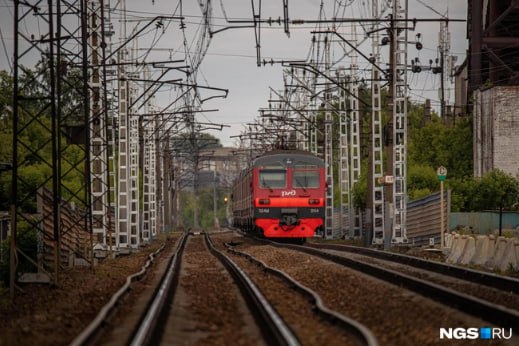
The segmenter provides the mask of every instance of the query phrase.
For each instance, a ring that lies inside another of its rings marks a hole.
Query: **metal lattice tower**
[[[301,129],[304,135],[301,137],[303,138],[302,149],[311,152],[317,156],[317,131],[315,110],[316,108],[314,99],[311,98],[311,94],[315,92],[315,87],[313,87],[312,78],[306,77],[304,71],[302,76],[294,75],[296,82],[302,86],[297,89],[302,93],[300,97],[301,103],[300,111],[298,119],[302,122]]]
[[[172,155],[169,151],[169,144],[168,142],[169,138],[162,126],[159,126],[162,121],[162,116],[157,116],[155,119],[156,128],[155,133],[155,147],[156,151],[155,158],[155,183],[155,191],[156,199],[155,204],[156,210],[155,217],[155,221],[157,232],[162,232],[165,230],[164,203],[164,185],[165,179],[164,177],[165,155]],[[177,184],[180,182],[176,178],[175,183]]]
[[[118,60],[119,64],[118,75],[118,116],[119,120],[118,127],[118,171],[117,180],[118,186],[117,190],[118,196],[117,200],[116,247],[119,249],[129,249],[129,237],[130,233],[129,228],[131,192],[129,186],[131,182],[129,172],[130,168],[129,153],[129,122],[128,107],[130,102],[127,78],[128,74],[125,63],[127,60],[128,51],[125,47],[118,51]],[[126,20],[123,18],[120,29],[122,38],[126,40]],[[120,4],[123,15],[126,13],[126,5],[125,0],[122,0]]]
[[[90,179],[92,199],[91,209],[93,222],[92,226],[94,242],[94,249],[103,250],[107,248],[111,224],[110,211],[110,193],[108,163],[108,156],[107,115],[106,92],[105,88],[106,82],[105,47],[104,11],[102,1],[96,0],[86,1],[87,6],[88,48],[88,60],[91,67],[89,76],[90,98],[89,121],[90,143],[90,167],[91,175]]]
[[[111,253],[117,242],[117,196],[118,198],[117,190],[118,186],[116,178],[117,174],[116,153],[117,126],[115,114],[117,107],[117,85],[115,76],[117,76],[117,68],[108,63],[111,57],[113,48],[112,37],[114,33],[113,23],[111,21],[110,1],[99,1],[103,4],[102,17],[101,16],[105,47],[104,49],[105,57],[104,73],[105,79],[105,86],[104,90],[106,95],[104,99],[106,116],[105,120],[106,124],[106,135],[108,170],[108,208],[109,212],[107,242],[109,252]]]
[[[156,123],[153,115],[154,111],[151,98],[149,101],[145,91],[145,103],[143,106],[144,115],[143,126],[143,166],[142,170],[143,174],[143,202],[142,225],[142,240],[148,242],[156,236],[156,186],[155,182],[156,168]],[[144,69],[144,80],[149,81],[151,76],[149,66]],[[149,82],[146,82],[145,85],[145,90],[149,90]]]
[[[134,104],[134,100],[138,91],[135,83],[130,81],[139,73],[134,72],[131,64],[125,64],[132,60],[133,50],[129,60],[128,57],[130,54],[127,48],[123,47],[119,52],[119,89],[119,108],[119,157],[118,182],[117,245],[119,249],[138,248],[140,241],[139,214],[139,167],[138,163],[139,155],[139,142],[138,119],[130,105]],[[120,4],[123,17],[120,30],[123,44],[126,44],[126,1],[122,0]]]
[[[329,184],[326,190],[325,233],[326,238],[334,237],[334,226],[333,228],[334,215],[333,190],[334,192],[333,169],[333,115],[328,104],[331,103],[330,83],[326,83],[326,90],[324,94],[325,102],[325,121],[324,156],[326,175],[326,180]],[[330,43],[328,39],[325,39],[325,57],[326,74],[329,75],[330,59]]]
[[[309,151],[316,155],[318,154],[317,135],[317,111],[314,111],[309,114],[310,127],[309,130]],[[313,100],[310,106],[310,109],[315,110],[317,109],[315,102]]]
[[[60,270],[63,260],[61,249],[67,247],[61,240],[79,222],[88,233],[92,228],[90,206],[90,183],[88,126],[89,118],[89,101],[87,51],[87,17],[84,1],[49,1],[42,11],[41,3],[31,4],[25,1],[14,1],[14,34],[13,99],[12,116],[13,132],[11,212],[10,292],[13,297],[17,275],[17,265],[23,264],[26,269],[35,264],[39,273],[48,274],[53,284],[58,284]],[[39,257],[32,258],[18,248],[16,239],[21,223],[37,232]],[[82,211],[80,219],[72,225],[64,223],[62,208],[65,202],[72,202]],[[48,188],[51,197],[52,213],[37,213],[37,201],[43,197],[43,187]],[[24,171],[36,163],[40,174],[37,180],[28,179]],[[45,248],[44,238],[53,242],[53,248]],[[70,180],[80,181],[79,185],[66,184]],[[85,253],[84,258],[89,260],[90,253]],[[34,130],[38,131],[38,138],[34,138]]]
[[[118,185],[117,191],[118,195],[117,202],[117,229],[116,246],[118,249],[123,248],[128,248],[129,240],[129,233],[128,229],[129,219],[129,190],[128,186],[130,181],[129,177],[128,142],[128,121],[127,106],[129,101],[128,96],[128,83],[126,80],[126,70],[123,64],[125,60],[123,56],[127,50],[119,51],[119,66],[118,77],[119,81],[118,88],[118,116],[119,120],[118,133],[118,147],[119,151],[118,158],[118,177],[117,181]]]
[[[383,186],[378,185],[378,180],[383,177],[384,173],[383,168],[383,154],[382,131],[381,97],[380,82],[381,77],[378,67],[380,59],[379,37],[378,30],[378,24],[374,24],[372,39],[372,54],[375,64],[372,64],[372,116],[371,121],[372,143],[371,149],[372,151],[372,171],[373,169],[372,182],[373,186],[372,197],[373,203],[372,208],[373,230],[373,235],[372,244],[383,244],[384,240],[384,197]],[[373,17],[377,17],[379,12],[378,7],[378,0],[373,0],[372,7],[372,11]]]
[[[308,129],[308,123],[305,118],[305,111],[307,108],[307,104],[308,100],[307,95],[307,90],[302,87],[297,87],[294,91],[296,102],[296,145],[298,149],[303,150],[308,150],[309,146]],[[296,71],[292,72],[295,78],[293,79],[300,83],[301,83],[297,77],[298,70],[294,70]]]
[[[350,171],[349,152],[349,144],[350,140],[349,135],[349,123],[347,115],[348,104],[347,99],[350,96],[340,90],[341,94],[340,102],[339,123],[339,156],[340,166],[339,175],[341,200],[340,198],[341,222],[341,239],[345,234],[345,230],[347,227],[351,236],[351,212],[352,208],[351,197]],[[347,90],[348,85],[351,87],[350,78],[346,78],[343,68],[339,72],[339,82],[342,87]]]
[[[451,92],[448,91],[445,96],[445,88],[442,87],[446,80],[450,80],[446,76],[453,76],[454,74],[453,58],[450,54],[450,33],[448,30],[448,23],[444,21],[440,22],[439,43],[439,47],[438,45],[440,55],[442,71],[441,72],[441,81],[439,89],[440,101],[442,102],[441,107],[441,115],[445,116],[446,109],[446,105],[450,103],[450,96]],[[449,90],[451,88],[446,88]]]
[[[352,53],[351,76],[349,87],[350,87],[350,100],[349,104],[351,109],[349,123],[350,151],[350,171],[351,175],[350,180],[350,195],[354,185],[356,183],[360,180],[361,170],[361,157],[360,134],[359,90],[357,57],[356,53]],[[361,236],[362,217],[360,211],[350,203],[349,216],[349,221],[350,237],[357,238]],[[353,31],[356,37],[355,27],[353,25]]]
[[[308,121],[309,117],[309,113],[308,113],[310,102],[310,98],[309,91],[305,88],[302,92],[302,109],[303,113],[301,114],[299,118],[302,124],[301,129],[304,135],[302,149],[306,151],[310,151],[310,130],[312,126]],[[306,84],[306,81],[303,75],[303,80]],[[304,119],[303,117],[304,114]]]
[[[399,0],[393,0],[393,17],[396,21],[395,26],[395,30],[392,35],[394,48],[394,62],[392,74],[393,78],[393,93],[394,97],[393,104],[393,173],[394,180],[393,189],[393,201],[394,211],[391,243],[403,243],[407,242],[406,226],[407,202],[407,184],[406,182],[407,174],[406,160],[407,150],[407,42],[408,31],[407,30],[407,22],[402,20],[407,19],[407,9],[405,3],[402,7]]]
[[[128,110],[128,147],[129,151],[128,155],[129,163],[129,203],[129,239],[130,247],[135,249],[139,247],[141,238],[140,231],[139,194],[139,118],[136,113],[136,108],[130,107]],[[129,99],[129,104],[133,105],[139,93],[137,83],[130,81],[128,85]],[[134,70],[129,74],[130,78],[135,79],[139,78],[140,73]],[[132,49],[131,54],[131,59],[133,62],[136,49]]]

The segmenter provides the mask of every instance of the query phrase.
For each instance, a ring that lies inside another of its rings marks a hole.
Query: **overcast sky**
[[[271,88],[278,90],[283,88],[282,67],[276,64],[257,67],[254,30],[248,28],[223,30],[212,37],[197,76],[198,84],[230,90],[227,99],[215,98],[203,103],[204,109],[217,110],[199,116],[200,121],[211,122],[228,125],[222,132],[210,132],[220,138],[224,145],[232,145],[235,140],[229,136],[236,136],[244,129],[244,125],[257,117],[259,108],[267,106]],[[153,17],[159,15],[179,15],[183,11],[186,37],[191,50],[195,48],[202,21],[202,12],[198,1],[183,1],[181,9],[179,1],[163,0],[127,0],[128,19],[127,26],[128,34],[136,24],[140,29]],[[303,60],[307,58],[311,45],[311,31],[316,29],[315,24],[291,25],[289,37],[285,34],[282,27],[276,24],[271,26],[263,25],[261,32],[261,56],[265,59]],[[137,55],[151,61],[185,58],[179,20],[166,23],[160,30],[152,26],[139,37]],[[409,18],[440,18],[440,14],[459,19],[466,19],[467,0],[409,0]],[[235,24],[228,24],[225,19],[233,20],[240,19],[250,20],[252,16],[251,0],[212,0],[212,27],[213,31]],[[0,0],[0,24],[2,44],[0,48],[0,69],[9,70],[8,60],[12,62],[13,32],[13,2],[9,0]],[[329,19],[334,16],[352,18],[370,18],[371,0],[328,0],[324,2],[324,17]],[[419,23],[414,32],[410,32],[409,38],[414,39],[416,33],[421,33],[424,49],[419,52],[410,45],[408,60],[418,57],[423,64],[437,57],[439,23]],[[424,71],[420,75],[409,73],[410,97],[418,102],[430,97],[434,105],[438,105],[439,76]],[[313,20],[318,18],[321,0],[293,0],[289,2],[289,18]],[[463,61],[467,45],[466,36],[466,23],[449,22],[451,36],[451,54],[458,56],[458,65]],[[262,0],[262,18],[274,18],[283,17],[283,0]],[[159,93],[157,100],[160,108],[175,98],[178,91],[168,88]],[[115,29],[119,32],[120,12],[116,12],[112,21]],[[333,48],[333,59],[340,59],[342,49],[337,44]],[[362,26],[356,28],[358,40],[364,39],[365,35]],[[368,56],[372,47],[366,42],[361,48]],[[383,48],[382,61],[387,62],[388,48]],[[351,61],[344,59],[336,64],[348,67]],[[144,49],[151,47],[162,49],[147,53]],[[343,33],[351,32],[351,28],[343,24]],[[111,7],[115,7],[119,2],[111,0]],[[379,0],[382,6],[387,1]],[[361,66],[365,63],[358,59]],[[176,78],[183,77],[177,73]]]

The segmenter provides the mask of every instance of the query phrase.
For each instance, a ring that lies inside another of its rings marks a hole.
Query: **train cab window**
[[[319,170],[296,170],[293,172],[292,187],[295,188],[319,188]]]
[[[286,170],[282,169],[264,169],[259,171],[259,184],[260,188],[265,188],[269,189],[278,188],[286,188]]]

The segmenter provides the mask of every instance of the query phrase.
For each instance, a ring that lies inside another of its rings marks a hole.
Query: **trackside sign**
[[[453,339],[457,340],[472,339],[484,339],[488,340],[499,339],[507,340],[512,338],[512,328],[499,328],[481,327],[479,328],[440,328],[440,339]]]

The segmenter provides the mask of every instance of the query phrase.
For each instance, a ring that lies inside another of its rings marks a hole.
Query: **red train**
[[[324,223],[325,209],[325,169],[323,160],[308,152],[296,150],[276,150],[267,153],[255,159],[249,167],[241,173],[234,183],[232,189],[233,225],[248,232],[257,232],[268,238],[304,238],[313,237],[316,232],[321,231]]]

